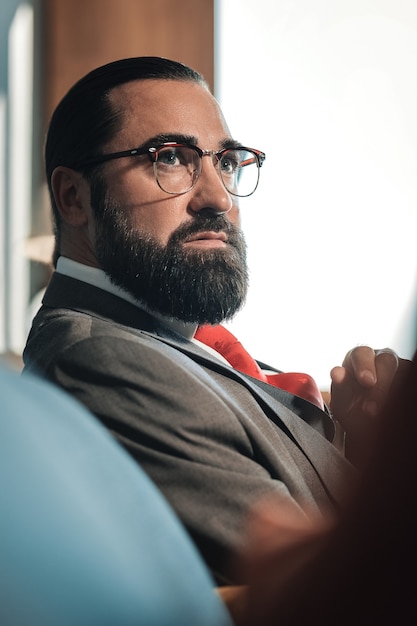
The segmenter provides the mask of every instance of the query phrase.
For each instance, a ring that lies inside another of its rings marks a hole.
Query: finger
[[[335,419],[343,423],[344,417],[350,413],[354,408],[358,401],[359,393],[359,388],[358,383],[354,380],[354,376],[344,367],[337,366],[332,369],[330,373],[331,378],[330,409]]]
[[[364,400],[362,408],[365,413],[369,415],[375,415],[379,410],[385,401],[394,379],[398,370],[399,363],[399,359],[395,352],[389,349],[385,349],[375,351],[375,365],[377,381]]]
[[[347,353],[342,365],[348,369],[354,377],[357,382],[362,386],[371,387],[377,382],[377,375],[375,359],[375,351],[368,346],[358,346]]]
[[[392,379],[395,375],[398,369],[399,365],[399,358],[397,354],[393,350],[388,348],[381,349],[375,350],[375,358],[377,374],[377,380],[381,376],[386,377],[388,376]]]
[[[345,368],[340,366],[335,366],[330,372],[330,376],[332,383],[333,384],[337,385],[341,384],[345,381],[347,374],[347,372]]]

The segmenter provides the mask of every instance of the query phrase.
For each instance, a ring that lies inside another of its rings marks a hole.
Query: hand
[[[331,392],[330,409],[335,420],[339,422],[346,433],[347,442],[355,442],[355,448],[358,444],[364,451],[372,436],[377,422],[377,417],[385,401],[394,381],[397,381],[408,367],[410,362],[401,358],[391,349],[374,350],[366,346],[359,346],[348,352],[341,366],[336,367],[331,370]]]

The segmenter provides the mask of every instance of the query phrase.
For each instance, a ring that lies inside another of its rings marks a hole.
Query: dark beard
[[[100,185],[92,185],[92,203],[95,211],[96,227],[96,245],[95,252],[98,262],[114,284],[124,289],[141,302],[150,310],[180,321],[201,324],[215,324],[231,319],[242,306],[246,298],[248,283],[245,241],[242,232],[221,215],[217,216],[197,215],[191,222],[181,226],[173,232],[166,246],[162,246],[149,235],[144,236],[133,227],[127,213],[101,189]],[[227,248],[200,250],[185,249],[182,244],[189,235],[207,230],[217,232],[224,231],[228,238]]]

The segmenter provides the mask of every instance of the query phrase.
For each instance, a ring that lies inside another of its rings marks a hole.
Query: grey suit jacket
[[[261,497],[272,492],[289,505],[308,511],[323,511],[341,504],[346,483],[353,471],[350,465],[329,441],[333,432],[331,420],[327,414],[308,402],[242,374],[220,362],[198,346],[170,330],[150,315],[116,296],[77,280],[55,273],[44,296],[43,305],[36,317],[24,352],[25,370],[42,374],[78,398],[104,423],[157,484],[186,526],[219,584],[244,582],[233,568],[233,557],[241,546],[242,532],[249,507]]]

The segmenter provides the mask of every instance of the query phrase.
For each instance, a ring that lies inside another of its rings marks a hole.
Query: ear
[[[90,204],[89,200],[90,196],[89,189],[89,185],[80,173],[70,168],[62,166],[58,166],[52,173],[51,184],[56,205],[63,220],[74,227],[81,226],[87,223]]]

